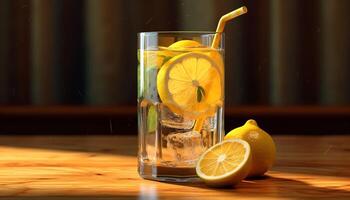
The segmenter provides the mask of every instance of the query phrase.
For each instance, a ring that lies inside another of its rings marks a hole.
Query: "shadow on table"
[[[136,157],[137,153],[137,137],[128,136],[108,135],[101,135],[97,136],[93,135],[83,136],[82,135],[78,136],[40,136],[23,136],[25,135],[17,136],[6,136],[2,135],[0,138],[0,146],[27,148],[39,149],[56,150],[71,151],[84,152],[99,153],[117,155],[132,156]]]
[[[216,188],[210,188],[203,183],[188,184],[168,183],[171,184],[175,184],[192,187],[201,188],[206,188],[209,190],[214,190],[220,192],[220,196],[231,197],[251,198],[258,197],[256,198],[263,197],[280,198],[303,199],[310,199],[314,198],[317,199],[321,198],[338,199],[350,199],[350,191],[342,189],[337,186],[320,187],[311,185],[305,182],[292,179],[282,178],[270,176],[265,176],[260,178],[256,179],[245,180],[239,184],[233,187],[223,188],[218,189]],[[210,196],[205,195],[208,199]]]
[[[307,165],[310,163],[305,163],[303,167],[277,167],[273,168],[273,171],[276,171],[284,173],[298,174],[303,175],[301,174],[312,175],[330,177],[345,178],[350,178],[350,172],[349,171],[346,167],[346,166],[331,165],[327,166],[313,167],[315,166]],[[349,183],[350,181],[350,179],[349,179]]]
[[[259,179],[250,180],[246,180],[234,187],[222,188],[210,188],[201,182],[189,184],[181,183],[163,183],[166,184],[171,184],[180,185],[186,187],[191,187],[201,189],[199,190],[193,190],[193,192],[185,192],[177,191],[172,191],[168,194],[164,196],[156,190],[154,191],[147,191],[146,193],[142,193],[126,195],[102,195],[104,194],[93,196],[55,196],[45,195],[12,197],[4,198],[10,200],[57,200],[61,199],[68,200],[74,200],[78,199],[91,200],[142,199],[164,199],[162,198],[171,199],[219,199],[242,199],[246,198],[250,199],[254,198],[258,199],[262,197],[266,198],[285,199],[349,199],[350,195],[349,191],[335,187],[317,187],[304,182],[285,178],[279,178],[270,176],[266,176]],[[189,191],[188,189],[184,191]]]
[[[13,200],[122,200],[137,199],[141,199],[136,196],[23,196],[19,197],[8,197],[4,198],[0,197],[0,199]]]

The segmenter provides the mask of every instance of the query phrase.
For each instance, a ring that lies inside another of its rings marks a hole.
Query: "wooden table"
[[[350,136],[274,136],[278,151],[277,161],[274,168],[262,179],[244,181],[234,188],[218,189],[210,188],[201,183],[193,184],[182,184],[166,183],[144,180],[139,177],[136,170],[137,160],[136,162],[137,136],[0,136],[0,196],[10,199],[131,199],[219,199],[350,199]]]

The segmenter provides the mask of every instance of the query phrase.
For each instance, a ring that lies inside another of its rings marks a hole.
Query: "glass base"
[[[166,177],[156,176],[144,175],[140,174],[141,177],[145,179],[157,181],[164,182],[182,183],[198,183],[202,181],[197,177]]]
[[[196,183],[201,182],[201,181],[196,174],[195,169],[196,168],[190,167],[173,167],[161,166],[146,164],[139,164],[139,166],[138,171],[140,176],[145,179],[160,181],[165,182],[187,183]]]

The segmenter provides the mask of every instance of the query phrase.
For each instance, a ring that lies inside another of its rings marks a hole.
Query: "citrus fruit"
[[[203,46],[198,42],[193,40],[181,40],[179,41],[178,41],[172,44],[167,48],[171,49],[175,49],[190,48],[194,48]]]
[[[224,72],[224,61],[223,56],[216,50],[211,50],[213,49],[209,50],[206,54],[210,57],[212,58],[219,68],[220,73],[223,74]]]
[[[197,163],[196,168],[196,172],[199,177],[206,183],[211,186],[218,187],[232,185],[239,183],[243,179],[247,176],[251,168],[252,160],[250,147],[248,143],[240,139],[235,139],[231,140],[226,140],[213,146],[201,155]]]
[[[157,87],[159,96],[163,103],[176,113],[185,115],[189,118],[195,119],[212,110],[212,108],[217,106],[222,100],[223,89],[221,76],[217,65],[210,57],[205,54],[197,52],[188,52],[190,53],[185,53],[175,56],[162,66],[157,75]]]
[[[219,68],[221,74],[225,73],[224,72],[224,61],[222,55],[217,51],[219,50],[208,47],[203,46],[203,45],[196,41],[192,40],[181,40],[179,41],[178,41],[169,46],[168,49],[174,50],[189,51],[202,52],[206,54],[216,63]]]
[[[159,68],[172,57],[177,54],[170,51],[164,50],[156,50],[158,51],[152,50],[144,50],[142,51],[138,50],[138,60],[140,64],[146,68]],[[142,53],[143,55],[141,56],[140,54]],[[141,61],[142,59],[142,63]]]
[[[237,138],[247,141],[250,145],[252,153],[252,158],[253,162],[252,165],[252,169],[249,174],[248,177],[260,176],[267,172],[272,166],[275,160],[276,148],[272,137],[258,126],[255,120],[249,120],[242,126],[232,130],[225,136],[224,140],[236,139]]]

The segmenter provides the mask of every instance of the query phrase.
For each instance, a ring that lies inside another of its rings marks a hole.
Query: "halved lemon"
[[[226,140],[209,148],[207,151],[202,154],[197,163],[196,170],[197,174],[203,181],[209,185],[214,187],[231,186],[238,183],[247,176],[251,168],[252,162],[251,148],[247,142],[243,140],[239,139],[235,139],[231,140]]]
[[[188,118],[197,119],[198,117],[213,111],[215,107],[222,104],[223,85],[219,67],[217,65],[210,57],[203,53],[195,52],[190,52],[188,53],[181,54],[170,59],[159,71],[157,77],[157,85],[158,93],[163,103],[171,109],[175,113],[184,115]]]
[[[224,139],[243,139],[249,143],[252,151],[252,156],[253,160],[252,165],[252,169],[249,174],[250,177],[261,176],[269,170],[273,165],[275,160],[276,154],[276,147],[272,137],[266,132],[260,128],[255,120],[250,119],[242,126],[236,128],[232,130],[226,135]]]

